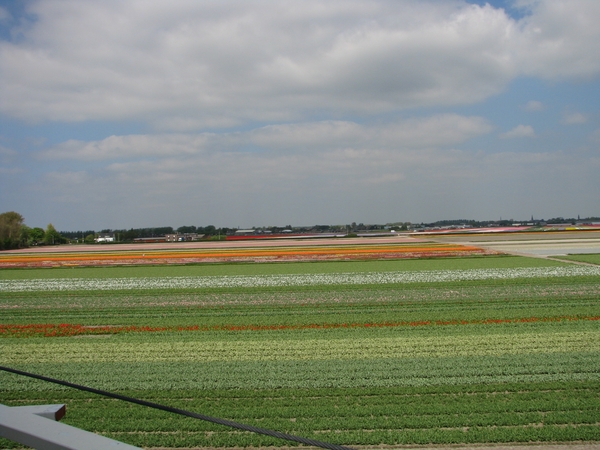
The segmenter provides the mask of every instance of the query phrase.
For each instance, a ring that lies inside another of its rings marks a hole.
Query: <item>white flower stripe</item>
[[[600,267],[576,266],[563,266],[561,267],[493,269],[450,270],[438,271],[357,273],[315,274],[262,275],[252,276],[220,276],[174,277],[112,278],[75,279],[0,280],[0,292],[47,291],[127,290],[233,288],[302,286],[325,285],[348,285],[449,282],[494,279],[540,278],[553,277],[600,276]]]

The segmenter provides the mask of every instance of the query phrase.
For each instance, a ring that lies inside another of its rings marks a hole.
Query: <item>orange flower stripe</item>
[[[6,254],[0,256],[0,264],[13,263],[60,262],[95,261],[105,261],[112,260],[116,261],[133,260],[205,259],[250,258],[260,258],[313,257],[317,259],[321,256],[335,256],[342,257],[346,256],[369,257],[376,258],[383,254],[400,256],[414,253],[418,257],[438,254],[443,255],[454,253],[487,253],[479,247],[445,244],[428,244],[419,246],[407,245],[361,246],[327,247],[292,247],[274,248],[199,250],[132,251],[112,252],[53,253],[49,254]]]

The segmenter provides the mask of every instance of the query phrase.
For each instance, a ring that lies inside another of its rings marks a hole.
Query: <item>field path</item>
[[[595,254],[600,253],[600,231],[571,231],[567,232],[535,232],[484,234],[477,235],[471,234],[442,235],[430,236],[431,240],[440,243],[447,243],[469,245],[519,256],[546,258],[570,254]]]

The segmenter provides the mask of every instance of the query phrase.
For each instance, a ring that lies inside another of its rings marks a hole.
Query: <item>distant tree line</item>
[[[583,219],[577,218],[578,219],[573,218],[569,218],[557,217],[556,218],[552,218],[547,220],[546,222],[550,224],[563,224],[570,223],[572,224],[590,222],[596,222],[600,221],[600,217],[588,217]]]
[[[94,243],[99,233],[110,233],[115,235],[118,242],[132,242],[138,238],[144,238],[161,237],[167,234],[184,233],[195,233],[208,238],[219,235],[224,236],[233,230],[227,227],[217,228],[211,224],[205,227],[199,226],[183,226],[176,229],[172,227],[166,227],[119,229],[104,229],[97,232],[95,230],[65,231],[58,232],[52,224],[48,224],[46,229],[38,227],[31,228],[25,225],[23,216],[17,212],[11,211],[0,214],[0,250],[14,249],[40,245],[51,245],[64,244],[70,242],[77,242]]]
[[[438,227],[467,226],[475,228],[479,227],[498,226],[510,226],[516,223],[514,219],[480,221],[469,219],[454,219],[419,224],[408,222],[397,222],[384,224],[367,224],[354,222],[344,225],[326,225],[298,226],[286,225],[282,227],[278,226],[250,227],[258,234],[269,232],[275,234],[291,231],[295,233],[306,233],[373,232],[382,231],[387,229],[408,230],[424,227]],[[138,238],[149,238],[178,233],[195,233],[203,236],[207,239],[218,235],[223,236],[234,233],[238,228],[217,228],[211,224],[207,226],[181,226],[177,228],[169,227],[118,229],[104,229],[99,232],[91,231],[61,232],[62,235],[71,239],[80,239],[84,237],[86,242],[93,243],[98,233],[114,233],[118,242],[131,242]],[[590,217],[583,219],[572,219],[554,218],[547,221],[533,220],[534,224],[545,223],[559,223],[600,221],[600,218]],[[533,222],[529,219],[524,221],[516,221],[523,223]]]
[[[465,225],[474,228],[487,227],[491,225],[499,226],[504,227],[513,225],[516,222],[512,219],[506,219],[481,221],[462,219],[455,220],[442,220],[430,223],[422,223],[418,226],[425,227],[438,227],[442,228],[447,227],[460,226]],[[530,219],[526,221],[516,221],[518,222],[526,222],[524,223],[532,222]],[[535,219],[534,223],[538,223],[540,221]]]
[[[50,222],[45,229],[38,227],[31,228],[25,225],[23,216],[15,211],[0,213],[0,250],[12,249],[40,245],[55,245],[70,242],[77,242],[94,243],[99,233],[109,233],[114,234],[117,242],[132,242],[136,239],[143,238],[161,237],[170,234],[181,233],[194,233],[202,236],[207,239],[222,237],[235,232],[237,228],[217,227],[212,225],[204,226],[182,226],[176,229],[169,227],[118,229],[104,229],[98,232],[93,230],[77,231],[66,231],[58,232]],[[344,225],[318,225],[302,227],[293,227],[289,225],[282,227],[253,227],[252,229],[258,234],[268,232],[275,234],[288,232],[303,233],[351,232],[374,231],[388,229],[404,230],[425,227],[448,227],[455,226],[486,227],[491,225],[504,226],[511,226],[515,220],[480,221],[464,219],[442,220],[430,223],[413,224],[409,222],[401,222],[389,223],[385,225],[356,223]],[[546,220],[532,220],[519,221],[525,223],[532,222],[536,224],[545,223],[587,223],[600,221],[600,217],[574,218],[557,217]]]
[[[59,233],[69,239],[79,241],[82,239],[87,243],[93,243],[98,234],[114,234],[117,242],[132,242],[136,239],[143,238],[161,237],[170,234],[181,233],[179,234],[190,233],[195,233],[207,237],[221,235],[225,235],[232,229],[228,228],[217,228],[211,224],[205,227],[199,226],[182,226],[176,229],[172,227],[166,227],[119,229],[103,229],[99,231],[92,230],[80,231],[62,231]]]
[[[68,242],[68,239],[61,235],[52,224],[48,224],[45,230],[38,227],[31,228],[24,224],[24,219],[22,215],[13,211],[0,214],[0,250],[12,249],[38,245],[49,245],[62,244]]]

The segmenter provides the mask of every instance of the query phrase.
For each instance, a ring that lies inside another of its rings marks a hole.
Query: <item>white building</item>
[[[115,241],[115,237],[114,233],[99,233],[97,237],[94,239],[96,243],[102,243],[113,242]]]

